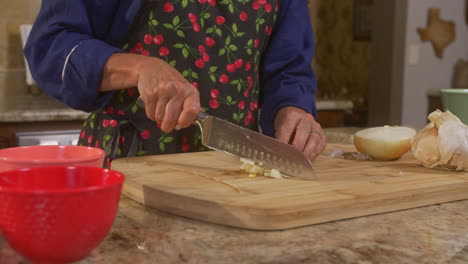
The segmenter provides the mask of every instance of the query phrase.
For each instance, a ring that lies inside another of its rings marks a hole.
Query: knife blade
[[[234,124],[225,120],[210,115],[204,112],[199,112],[196,121],[201,130],[202,144],[208,148],[241,158],[252,160],[255,164],[267,169],[276,169],[282,174],[288,176],[308,180],[315,180],[315,176],[311,162],[303,153],[294,147],[257,132]],[[136,101],[139,106],[144,107],[144,103],[140,98]]]

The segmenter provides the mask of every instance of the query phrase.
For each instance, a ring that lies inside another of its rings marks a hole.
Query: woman
[[[326,140],[321,128],[312,115],[316,113],[314,100],[315,78],[310,66],[314,45],[306,0],[149,0],[129,1],[43,0],[41,9],[30,35],[24,51],[34,78],[42,89],[52,96],[74,108],[93,112],[85,123],[79,144],[104,148],[108,155],[107,166],[111,159],[126,156],[184,152],[202,150],[199,129],[192,124],[200,110],[237,124],[256,130],[258,115],[260,128],[263,133],[293,145],[313,160],[325,148]],[[146,108],[139,108],[135,101],[141,96]]]

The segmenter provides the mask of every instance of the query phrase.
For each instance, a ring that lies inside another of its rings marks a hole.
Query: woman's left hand
[[[311,160],[313,160],[325,149],[327,141],[320,124],[316,122],[313,116],[300,108],[287,106],[280,109],[277,114],[274,122],[274,126],[276,131],[275,138],[282,142],[287,143],[292,145],[301,151]]]

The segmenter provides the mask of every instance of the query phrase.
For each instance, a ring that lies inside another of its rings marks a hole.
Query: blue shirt
[[[46,93],[73,108],[90,112],[103,107],[111,97],[112,92],[98,92],[102,71],[109,57],[114,53],[123,52],[119,47],[144,0],[42,0],[42,6],[34,24],[24,50],[33,78]],[[286,106],[296,106],[316,115],[314,96],[316,89],[316,79],[311,67],[314,48],[314,39],[306,0],[280,0],[280,9],[277,22],[267,48],[264,54],[260,71],[261,89],[259,106],[260,110],[259,124],[264,134],[274,136],[274,118],[279,108]]]

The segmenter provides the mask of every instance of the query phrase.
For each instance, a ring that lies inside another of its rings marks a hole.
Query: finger
[[[148,100],[148,102],[145,102],[144,100],[145,111],[148,118],[153,121],[156,121],[155,114],[156,105],[156,101],[154,100]]]
[[[316,155],[320,155],[325,149],[327,145],[327,140],[326,136],[322,133],[322,137],[323,136],[321,139],[319,148],[316,150],[318,150],[318,154]]]
[[[321,138],[318,144],[315,148],[313,153],[311,154],[311,158],[314,159],[316,158],[322,153],[326,146],[326,139],[322,138]]]
[[[186,98],[183,104],[182,112],[181,113],[178,119],[178,126],[180,126],[180,128],[185,128],[190,126],[196,120],[198,113],[202,110],[200,106],[200,101],[198,93],[193,94],[195,95]]]
[[[301,151],[304,151],[304,149],[307,143],[307,141],[311,132],[312,122],[314,121],[308,116],[310,115],[305,115],[301,120],[297,126],[295,130],[294,141],[293,139],[292,145]]]
[[[313,126],[312,131],[316,131],[319,133],[320,137],[319,145],[316,149],[315,147],[316,153],[313,153],[317,156],[321,154],[325,148],[327,143],[327,139],[324,132],[323,132],[322,128],[318,122],[314,121],[314,125]]]
[[[167,105],[166,104],[165,114],[163,120],[161,124],[161,130],[167,133],[169,133],[174,129],[177,124],[178,119],[180,114],[182,110],[182,103],[180,99],[176,98],[172,99],[174,100],[169,101]]]
[[[314,156],[314,158],[318,156],[322,153],[326,146],[326,141],[327,143],[325,136],[323,136],[320,140],[318,145],[315,149],[315,151],[312,155]]]
[[[167,104],[172,100],[180,98],[179,100],[184,97],[179,96],[183,93],[183,84],[179,82],[175,81],[167,81],[165,82],[161,82],[158,88],[158,101],[156,106],[156,110],[155,117],[157,123],[162,125],[164,118],[166,114]]]
[[[276,131],[275,134],[275,138],[280,141],[284,143],[288,144],[291,138],[292,137],[296,127],[300,120],[299,118],[290,118],[292,119],[288,119],[283,123],[282,123]]]
[[[319,126],[317,122],[316,129],[311,130],[317,132],[312,132],[310,136],[304,152],[306,156],[308,156],[311,160],[316,158],[321,153],[322,153],[326,146],[327,142],[327,141],[326,137],[321,129],[320,124]]]
[[[320,144],[321,138],[321,136],[316,133],[311,133],[309,137],[306,145],[304,150],[304,154],[311,160],[313,160],[317,157],[319,152],[320,151],[316,150],[321,148]]]
[[[168,103],[168,98],[164,97],[160,97],[155,107],[155,120],[158,124],[162,124],[164,120],[164,118],[166,114],[166,107]]]

